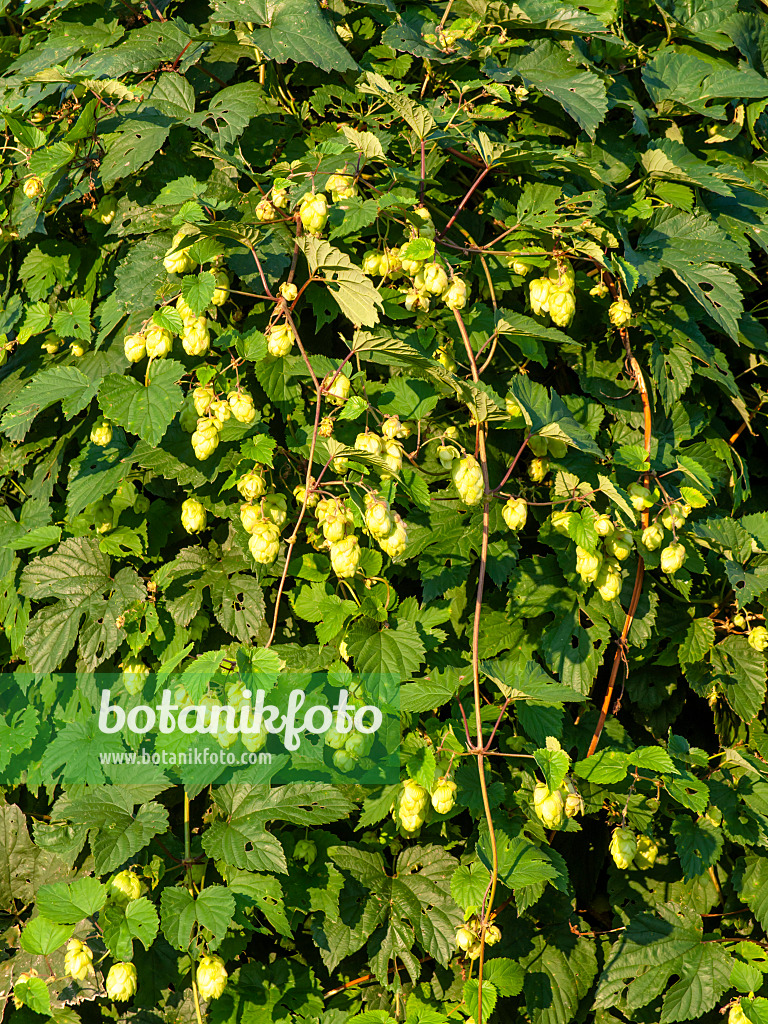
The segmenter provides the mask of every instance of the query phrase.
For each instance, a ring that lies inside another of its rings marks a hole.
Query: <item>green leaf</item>
[[[41,887],[37,895],[37,905],[39,913],[50,921],[61,924],[75,924],[84,918],[93,915],[103,908],[106,901],[107,891],[104,885],[94,878],[80,878],[70,884],[59,882]]]
[[[50,992],[44,980],[39,977],[28,977],[23,979],[19,979],[14,982],[13,991],[13,996],[35,1013],[48,1016],[52,1016]]]
[[[185,275],[182,280],[182,294],[185,301],[196,314],[201,314],[210,305],[216,286],[214,273],[202,272],[195,275]]]
[[[61,946],[71,937],[73,930],[72,926],[59,924],[49,920],[42,916],[37,916],[27,923],[21,935],[20,942],[21,947],[27,952],[46,956],[51,954]]]
[[[127,118],[123,122],[117,137],[110,145],[100,167],[100,175],[103,182],[108,184],[122,178],[132,175],[151,160],[168,139],[169,128],[161,124],[135,118]]]
[[[701,662],[714,644],[715,638],[714,624],[710,618],[699,618],[693,620],[688,627],[685,638],[678,651],[678,659],[681,666],[692,663],[696,664]]]
[[[0,428],[11,440],[17,441],[23,439],[36,415],[58,402],[62,401],[67,418],[82,410],[84,402],[88,402],[95,392],[89,380],[79,369],[61,366],[38,373],[19,395],[6,409]]]
[[[331,295],[345,317],[356,326],[371,326],[379,322],[379,311],[383,308],[381,299],[371,280],[356,266],[352,263],[348,256],[325,241],[304,235],[299,241],[312,273],[319,273],[325,282]]]
[[[153,446],[157,446],[182,404],[183,394],[177,382],[184,373],[183,364],[170,360],[159,360],[151,363],[147,372],[148,382],[145,387],[133,378],[112,374],[106,376],[99,390],[99,403],[105,415],[111,420]]]
[[[380,632],[377,625],[373,629],[366,620],[359,620],[349,630],[347,636],[347,647],[359,672],[380,675],[392,675],[403,681],[412,677],[418,670],[423,661],[425,653],[424,645],[414,625],[410,622],[400,621],[395,629],[386,629]]]
[[[478,1013],[479,983],[477,979],[470,979],[464,983],[463,994],[465,1003],[470,1014],[476,1018]],[[482,989],[482,1000],[483,1014],[491,1015],[495,1007],[498,995],[496,987],[491,981],[484,978]]]
[[[145,897],[141,897],[123,906],[109,906],[103,920],[104,942],[114,958],[118,960],[130,960],[133,956],[133,939],[140,941],[145,949],[149,949],[158,933],[159,923],[157,912],[153,904]]]
[[[214,885],[205,887],[196,897],[184,888],[166,887],[161,894],[161,916],[163,933],[173,947],[184,951],[188,948],[192,935],[192,929],[196,923],[209,930],[218,941],[223,941],[235,910],[235,898],[224,886]]]
[[[496,957],[485,962],[484,977],[493,984],[499,994],[504,997],[515,997],[522,991],[525,975],[522,967],[516,961],[503,957]]]
[[[687,815],[678,815],[671,824],[671,831],[686,879],[691,879],[699,875],[718,862],[723,845],[722,831],[704,819],[697,822]]]

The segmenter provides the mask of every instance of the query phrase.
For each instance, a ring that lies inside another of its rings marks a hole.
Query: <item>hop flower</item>
[[[428,293],[435,295],[441,295],[448,287],[448,278],[446,273],[442,266],[435,262],[426,263],[421,272],[423,275],[423,286]]]
[[[474,456],[468,455],[452,463],[451,469],[451,479],[456,488],[463,503],[469,506],[481,503],[484,491],[484,482],[481,468]]]
[[[215,429],[220,430],[225,422],[229,420],[231,416],[231,408],[227,401],[220,399],[211,403],[210,411],[214,418],[213,422]]]
[[[632,551],[633,543],[632,535],[628,530],[617,530],[612,534],[605,538],[604,544],[607,552],[619,561],[623,561],[627,559]]]
[[[267,340],[267,345],[269,354],[275,357],[283,357],[289,354],[294,344],[294,338],[293,333],[289,325],[284,322],[280,322],[271,326],[266,332]]]
[[[517,531],[523,528],[527,519],[527,504],[525,500],[521,498],[509,498],[502,509],[502,515],[508,528],[513,531]]]
[[[387,536],[378,538],[378,542],[383,551],[391,558],[397,558],[404,552],[407,544],[407,525],[396,512],[394,518],[394,524],[391,531]]]
[[[256,206],[254,213],[256,220],[261,223],[271,223],[278,219],[276,208],[272,201],[267,197],[263,197]]]
[[[617,562],[607,561],[601,566],[594,582],[596,587],[602,598],[606,601],[612,601],[616,599],[621,592],[622,584],[622,573]]]
[[[295,846],[293,853],[294,859],[301,860],[305,862],[309,867],[315,861],[317,854],[317,846],[313,841],[304,839],[298,841]]]
[[[627,325],[630,321],[632,317],[632,310],[629,302],[624,299],[619,299],[611,304],[608,312],[610,322],[617,327],[622,327]]]
[[[359,433],[356,438],[354,444],[355,449],[373,456],[380,456],[382,448],[382,439],[378,437],[375,433]]]
[[[399,436],[401,429],[401,425],[399,416],[393,415],[386,418],[382,424],[381,430],[384,437],[390,440],[397,438]]]
[[[654,523],[643,529],[641,537],[643,545],[650,551],[658,549],[664,541],[664,529],[659,523]]]
[[[554,510],[551,514],[550,519],[552,526],[556,531],[564,536],[569,536],[569,524],[574,512],[563,510]]]
[[[595,530],[600,537],[606,537],[613,533],[615,529],[615,525],[607,514],[601,514],[595,519],[594,524]]]
[[[453,373],[456,371],[457,365],[452,353],[452,347],[450,342],[445,342],[439,346],[435,354],[436,359],[448,372]]]
[[[196,262],[191,256],[189,247],[182,248],[174,252],[186,235],[195,233],[196,229],[193,225],[185,225],[174,235],[171,247],[166,254],[163,260],[164,267],[168,273],[183,274],[188,272],[196,267]]]
[[[429,804],[430,798],[426,790],[413,780],[409,779],[404,782],[401,792],[396,815],[404,832],[416,832],[420,829],[424,822],[426,810]]]
[[[197,428],[191,436],[191,441],[193,449],[198,460],[204,461],[212,455],[219,443],[219,433],[212,419],[199,418],[197,422]]]
[[[41,344],[41,349],[51,356],[60,350],[61,344],[61,339],[52,338],[45,341]]]
[[[676,530],[681,528],[684,524],[687,516],[686,507],[679,503],[675,503],[663,510],[661,518],[663,525],[670,530]]]
[[[135,695],[140,693],[147,678],[150,670],[144,663],[137,659],[133,658],[128,658],[123,661],[122,666],[123,673],[122,680],[127,692],[131,695]]]
[[[285,300],[286,302],[291,303],[297,299],[298,295],[298,288],[294,283],[283,282],[279,287],[278,291]]]
[[[651,868],[655,862],[658,852],[658,847],[655,841],[651,838],[644,835],[640,835],[637,840],[637,847],[634,859],[634,863],[636,867],[646,870]]]
[[[637,841],[635,835],[630,829],[623,827],[617,827],[612,834],[609,850],[616,866],[620,869],[624,870],[630,867],[637,851]]]
[[[349,772],[355,769],[357,765],[358,758],[345,748],[334,750],[332,759],[336,768],[343,772]]]
[[[197,967],[196,978],[199,994],[205,1001],[218,998],[226,988],[228,976],[223,960],[217,956],[202,956]]]
[[[188,498],[182,503],[181,510],[181,521],[182,525],[187,532],[191,534],[198,533],[205,529],[207,521],[207,514],[205,508],[200,502],[193,498]]]
[[[275,208],[280,209],[287,208],[289,200],[287,189],[283,188],[279,189],[272,189],[272,202]]]
[[[238,392],[234,391],[229,393],[228,397],[228,401],[232,414],[237,421],[246,424],[250,424],[255,418],[256,414],[252,396],[246,392]]]
[[[194,407],[199,416],[204,416],[209,410],[215,398],[214,390],[209,386],[200,386],[195,388],[192,394]]]
[[[387,467],[387,471],[381,474],[383,479],[398,475],[402,467],[402,446],[395,440],[382,440],[382,447],[381,456]]]
[[[466,952],[474,945],[476,938],[474,932],[465,926],[463,926],[456,930],[456,942],[457,948],[465,952]]]
[[[270,565],[276,560],[279,551],[280,535],[279,528],[272,523],[265,520],[256,525],[251,535],[249,543],[249,549],[255,561],[261,564]]]
[[[561,829],[566,820],[565,807],[565,799],[561,790],[551,791],[545,782],[540,782],[535,785],[533,796],[534,811],[544,826],[549,829]]]
[[[132,363],[140,362],[146,355],[146,343],[145,336],[141,333],[135,333],[125,337],[124,342],[124,350],[126,358]]]
[[[112,438],[112,426],[110,422],[103,417],[99,417],[94,424],[90,433],[90,439],[93,444],[104,447],[109,444]]]
[[[531,459],[531,461],[528,466],[528,474],[530,479],[534,482],[538,483],[543,482],[549,472],[550,464],[549,459],[545,457]]]
[[[668,575],[674,575],[683,565],[686,559],[686,551],[682,544],[674,542],[661,551],[660,562],[661,568],[664,573]]]
[[[333,404],[340,406],[346,402],[350,391],[350,381],[341,371],[335,375],[330,375],[325,378],[322,385],[328,401]]]
[[[326,183],[325,189],[330,193],[333,202],[339,202],[341,199],[350,198],[357,194],[357,190],[353,176],[340,174],[331,174]]]
[[[172,350],[173,339],[170,331],[155,324],[150,324],[146,332],[146,352],[150,359],[166,357]]]
[[[549,299],[551,287],[551,283],[548,278],[541,277],[533,280],[529,285],[529,299],[532,311],[534,315],[538,315],[543,312],[549,312]]]
[[[632,505],[635,510],[641,512],[653,506],[659,495],[658,489],[652,492],[645,486],[637,482],[631,482],[627,489],[630,499]]]
[[[126,869],[115,875],[110,881],[108,885],[109,897],[119,904],[125,904],[137,899],[141,896],[142,892],[141,882],[134,872]]]
[[[577,545],[576,550],[576,570],[579,574],[584,582],[591,583],[596,581],[602,561],[602,557],[599,553],[594,553]]]
[[[69,347],[71,352],[77,358],[82,357],[85,353],[87,349],[87,343],[81,342],[76,342],[71,343]]]
[[[570,818],[582,813],[584,809],[583,801],[574,783],[567,775],[561,787],[561,791],[565,798],[564,808],[566,816]]]
[[[298,505],[303,505],[307,493],[305,485],[297,485],[293,490],[293,495]],[[306,503],[308,508],[312,508],[318,504],[319,498],[318,494],[315,492],[311,492],[308,497]],[[314,478],[310,478],[310,487],[314,486]]]
[[[729,1009],[727,1024],[751,1024],[751,1022],[744,1012],[741,998],[732,1003]]]
[[[564,261],[554,261],[550,266],[548,270],[548,278],[554,287],[562,291],[570,291],[574,288],[575,282],[575,273],[570,262]]]
[[[318,519],[321,523],[325,539],[331,544],[335,544],[343,540],[353,523],[353,517],[351,512],[343,501],[331,499],[323,509],[322,517],[319,513],[320,506],[318,506]]]
[[[360,559],[359,543],[355,535],[348,535],[338,542],[331,544],[330,551],[332,568],[339,578],[348,578],[354,576],[359,565]]]
[[[565,328],[569,326],[572,321],[575,314],[576,306],[574,295],[570,292],[563,293],[550,288],[548,300],[548,311],[552,320],[557,326]]]
[[[450,309],[462,309],[466,307],[468,298],[468,293],[466,284],[462,278],[454,277],[442,295],[443,300],[446,306]]]
[[[747,638],[750,646],[756,651],[761,652],[768,648],[768,629],[762,626],[757,626],[750,631]]]
[[[450,471],[454,461],[459,458],[459,451],[452,445],[440,445],[436,450],[437,457],[444,469]]]
[[[266,496],[262,500],[262,509],[264,516],[276,526],[280,528],[285,524],[287,517],[287,505],[286,498],[281,494],[271,494]]]
[[[432,792],[431,797],[431,802],[434,809],[438,814],[444,815],[449,813],[455,805],[457,786],[455,781],[444,779],[439,780]]]
[[[128,1001],[135,994],[137,987],[137,974],[135,966],[131,963],[120,962],[113,965],[110,969],[106,979],[106,993],[112,999],[118,1001]]]
[[[501,939],[501,932],[497,925],[492,925],[487,928],[485,941],[487,946],[492,946],[498,943]]]
[[[187,355],[194,356],[200,356],[207,353],[210,345],[210,334],[207,320],[205,316],[200,316],[187,320],[182,334],[182,345]]]
[[[236,486],[238,491],[244,499],[254,501],[262,497],[266,491],[266,484],[264,476],[259,469],[255,468],[246,473],[238,479]]]
[[[215,288],[211,300],[212,305],[217,306],[221,306],[225,304],[229,297],[230,293],[230,278],[225,270],[211,271],[214,276]]]
[[[514,274],[523,277],[527,276],[531,269],[531,265],[514,257],[510,257],[508,263]]]
[[[76,980],[83,981],[87,977],[93,961],[93,953],[86,944],[75,938],[70,938],[65,955],[64,966],[65,973],[70,977]]]
[[[394,521],[388,503],[383,499],[377,499],[369,494],[366,499],[365,524],[370,534],[376,539],[387,537],[392,531],[394,527]]]
[[[321,233],[327,221],[328,213],[327,201],[322,193],[306,195],[300,204],[300,219],[305,230],[311,235],[317,236]]]
[[[435,238],[435,227],[430,214],[427,208],[421,205],[414,208],[412,212],[413,217],[418,221],[418,237]]]
[[[607,286],[604,282],[601,281],[591,288],[589,292],[590,296],[601,298],[605,298],[609,294],[609,290]]]
[[[26,179],[23,185],[23,192],[26,197],[32,199],[40,197],[44,193],[45,189],[42,179],[36,175],[32,175]]]

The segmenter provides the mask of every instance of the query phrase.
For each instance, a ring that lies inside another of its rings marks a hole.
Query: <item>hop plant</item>
[[[399,416],[393,415],[386,418],[382,424],[381,428],[382,434],[386,439],[391,440],[397,438],[401,431],[401,425]]]
[[[655,841],[651,838],[644,835],[640,835],[637,840],[637,848],[634,857],[634,862],[635,866],[641,869],[646,870],[650,869],[655,863],[658,853],[658,847]]]
[[[450,471],[454,461],[459,458],[459,451],[452,445],[440,445],[436,450],[436,455],[442,466],[445,470]]]
[[[477,460],[471,454],[452,462],[450,473],[452,481],[458,492],[461,500],[465,505],[472,506],[480,503],[484,493],[484,484],[482,470]]]
[[[284,322],[280,322],[271,326],[266,332],[268,352],[274,357],[284,357],[290,353],[294,343],[294,338],[293,333],[289,325]]]
[[[426,811],[430,801],[429,795],[425,789],[413,780],[409,779],[404,782],[401,792],[397,809],[397,817],[403,831],[409,833],[417,833],[424,823]]]
[[[500,929],[495,925],[490,925],[486,930],[486,934],[485,941],[487,946],[492,946],[498,943],[501,939],[502,935]]]
[[[600,554],[592,552],[577,545],[576,550],[576,570],[579,574],[584,582],[591,583],[596,581],[602,562],[602,558]]]
[[[385,472],[381,474],[383,479],[398,475],[402,467],[402,455],[403,449],[397,440],[382,440],[381,456],[387,467]]]
[[[278,289],[280,295],[284,298],[287,303],[292,303],[298,298],[298,289],[295,284],[287,282],[283,282]]]
[[[674,575],[683,565],[686,559],[686,551],[682,544],[674,542],[661,550],[660,562],[661,568],[664,573],[668,575]]]
[[[94,424],[91,430],[90,435],[91,442],[98,446],[105,447],[112,441],[112,426],[110,422],[103,417],[99,417]]]
[[[573,516],[573,512],[567,510],[559,509],[552,512],[550,518],[551,524],[555,531],[565,536],[569,536],[569,524]]]
[[[293,855],[294,859],[303,861],[309,866],[316,860],[317,854],[317,846],[312,840],[302,839],[297,842],[294,848]]]
[[[622,573],[618,563],[613,561],[605,561],[601,566],[599,571],[594,581],[596,587],[601,597],[606,601],[613,601],[617,599],[621,592],[622,586]]]
[[[192,395],[195,410],[199,416],[203,416],[209,411],[212,404],[215,399],[215,394],[212,387],[208,386],[199,386],[194,389]]]
[[[339,541],[330,545],[331,564],[334,572],[340,578],[348,578],[354,576],[359,565],[360,559],[359,541],[353,534],[344,537]]]
[[[468,291],[467,286],[464,280],[455,276],[442,294],[442,298],[446,306],[450,309],[465,309],[468,299]]]
[[[286,498],[281,494],[274,494],[266,495],[262,500],[261,504],[264,517],[275,525],[280,529],[285,524],[287,517],[287,505]]]
[[[211,403],[210,412],[213,416],[214,427],[218,430],[222,429],[224,423],[228,421],[231,417],[231,408],[227,400],[219,399]]]
[[[93,953],[85,943],[75,938],[70,938],[65,955],[64,966],[65,973],[74,980],[82,981],[86,979],[92,967]]]
[[[365,524],[370,534],[376,539],[386,537],[393,531],[394,521],[388,503],[383,499],[375,497],[369,494],[366,498]]]
[[[527,519],[528,506],[525,500],[521,498],[509,498],[502,509],[502,515],[508,528],[513,531],[518,531],[524,527]]]
[[[538,316],[543,312],[549,312],[549,299],[551,288],[551,283],[548,278],[542,277],[531,281],[529,285],[529,300],[533,314]]]
[[[266,492],[266,483],[263,475],[259,468],[253,468],[241,476],[238,480],[236,486],[238,491],[242,497],[249,501],[254,501],[262,497]]]
[[[441,265],[435,262],[424,264],[423,268],[419,273],[423,275],[423,286],[427,292],[433,295],[441,295],[448,287],[448,278],[446,272]]]
[[[461,926],[456,932],[456,942],[457,948],[465,952],[468,952],[476,942],[476,937],[473,931],[466,926]]]
[[[70,344],[69,348],[75,358],[81,358],[87,350],[87,343],[75,341]]]
[[[547,275],[553,287],[561,291],[565,292],[573,290],[575,283],[575,273],[570,262],[562,260],[554,260],[549,267]]]
[[[108,973],[105,984],[107,995],[115,1001],[129,1001],[137,991],[137,974],[135,966],[131,963],[123,962],[117,962],[111,967]]]
[[[427,238],[434,239],[435,235],[435,227],[431,215],[426,207],[420,205],[415,207],[412,213],[418,224],[418,236]]]
[[[327,201],[322,193],[306,195],[301,203],[299,212],[302,225],[310,235],[319,236],[324,228],[327,221],[328,213]]]
[[[570,292],[562,293],[550,288],[549,294],[547,302],[549,314],[553,322],[558,326],[566,329],[571,323],[575,314],[576,306],[574,295]]]
[[[132,363],[140,362],[147,355],[146,346],[146,339],[144,334],[140,333],[136,333],[124,337],[124,350],[126,358]]]
[[[637,851],[637,840],[634,833],[630,829],[619,826],[613,832],[609,849],[614,862],[618,868],[624,870],[630,867]]]
[[[379,545],[386,554],[391,558],[396,558],[403,554],[406,548],[407,542],[407,528],[406,524],[397,513],[395,513],[393,527],[390,533],[386,536],[377,538]]]
[[[534,811],[546,829],[560,830],[566,822],[565,803],[565,798],[561,790],[550,790],[546,783],[540,782],[535,785],[533,796]]]
[[[279,552],[280,534],[279,528],[269,521],[264,520],[255,526],[249,541],[249,549],[255,561],[260,564],[269,565],[275,561]]]
[[[768,646],[768,629],[762,626],[757,626],[750,631],[747,638],[750,646],[756,651],[761,652],[765,651]]]
[[[565,813],[568,819],[584,813],[584,805],[583,800],[571,778],[567,775],[560,789],[563,794],[565,799],[564,806]]]
[[[607,552],[619,561],[623,561],[627,559],[632,551],[633,541],[631,533],[627,530],[619,529],[612,534],[605,538],[604,544]]]
[[[204,507],[200,502],[193,498],[188,498],[182,503],[181,510],[181,521],[182,525],[187,532],[191,534],[199,533],[205,529],[207,521],[207,513]]]
[[[327,400],[333,404],[340,406],[344,404],[349,396],[350,388],[350,381],[341,371],[335,375],[330,375],[325,378],[323,382],[323,389],[326,395]]]
[[[358,434],[354,442],[354,448],[358,451],[366,453],[373,456],[380,456],[382,449],[382,439],[375,434],[366,432]]]
[[[600,537],[606,537],[613,533],[615,529],[615,525],[611,519],[607,514],[601,514],[595,519],[594,524],[595,530]]]
[[[238,422],[246,424],[252,423],[256,415],[252,396],[246,392],[231,391],[228,396],[228,401],[231,412],[233,416]]]
[[[41,345],[41,349],[48,354],[52,355],[58,352],[62,343],[60,339],[52,338],[45,340]]]
[[[122,664],[122,680],[126,690],[132,696],[140,693],[149,674],[149,668],[143,662],[136,658],[126,658]]]
[[[357,188],[353,177],[349,175],[339,174],[331,174],[326,183],[325,189],[330,193],[333,202],[338,202],[342,199],[351,198],[357,194]]]
[[[638,482],[631,482],[627,489],[630,499],[632,505],[635,510],[641,512],[652,507],[654,503],[658,500],[659,493],[657,489],[652,492],[646,487]]]
[[[731,1003],[728,1014],[727,1024],[751,1024],[750,1020],[746,1015],[743,1009],[742,1000],[739,999]]]
[[[172,350],[173,339],[169,330],[154,324],[150,324],[145,334],[146,353],[150,359],[165,358]]]
[[[615,301],[610,305],[608,313],[610,322],[615,326],[620,328],[625,326],[631,321],[632,315],[632,311],[630,303],[624,299],[620,299]]]
[[[199,418],[197,422],[197,428],[191,436],[191,443],[195,454],[198,460],[203,461],[212,455],[219,443],[219,432],[212,419],[203,418]]]
[[[196,229],[191,225],[185,225],[174,235],[171,247],[166,254],[163,260],[164,267],[167,272],[181,275],[187,273],[196,267],[196,261],[190,256],[190,247],[184,247],[174,252],[187,235],[195,233]]]
[[[663,510],[661,518],[664,527],[669,530],[679,530],[684,524],[688,513],[685,506],[681,503],[674,503]]]
[[[45,190],[43,182],[39,176],[33,175],[26,179],[23,185],[23,192],[26,197],[32,199],[37,198],[43,195]]]
[[[448,814],[454,807],[456,798],[457,786],[454,781],[441,778],[432,790],[431,799],[432,806],[437,813],[443,815]]]
[[[533,482],[538,483],[543,482],[548,474],[550,467],[550,460],[546,457],[535,457],[528,465],[528,473],[529,477]]]
[[[269,197],[264,196],[255,207],[254,216],[259,223],[272,223],[278,219],[277,209]]]
[[[218,956],[201,956],[197,966],[196,978],[199,994],[206,1001],[220,997],[227,985],[228,976],[223,960]]]
[[[664,529],[659,523],[653,523],[642,530],[641,540],[646,549],[650,551],[657,550],[664,541]]]
[[[194,356],[200,356],[208,353],[210,342],[210,333],[206,316],[200,316],[192,320],[187,320],[182,335],[182,346],[187,355]]]
[[[222,270],[211,271],[214,277],[215,287],[211,300],[211,304],[217,307],[224,305],[229,297],[231,284],[229,276],[226,271]]]
[[[115,875],[110,881],[108,885],[108,892],[111,899],[120,904],[125,904],[140,898],[142,891],[141,883],[138,877],[133,871],[126,869]]]

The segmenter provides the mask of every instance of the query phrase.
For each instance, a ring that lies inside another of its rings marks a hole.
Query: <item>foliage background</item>
[[[1,259],[5,363],[0,370],[2,666],[34,672],[28,701],[4,701],[0,756],[6,779],[0,815],[0,907],[5,941],[0,998],[17,1018],[195,1020],[190,967],[204,949],[220,953],[231,975],[225,994],[201,1009],[212,1021],[439,1022],[477,1016],[477,965],[458,957],[454,929],[483,905],[497,848],[495,915],[503,940],[484,954],[483,1020],[711,1022],[740,994],[749,1021],[768,1021],[764,979],[768,964],[768,809],[765,658],[745,638],[764,618],[768,571],[765,463],[766,243],[768,236],[768,32],[765,8],[752,0],[554,3],[226,0],[2,3],[0,106],[4,120]],[[119,789],[98,768],[90,786],[43,785],[45,749],[65,735],[70,758],[93,758],[94,740],[83,724],[95,677],[136,656],[156,672],[202,667],[219,687],[239,668],[275,684],[281,671],[347,671],[339,648],[355,671],[394,671],[402,679],[403,773],[429,786],[447,769],[459,784],[455,808],[404,837],[390,815],[397,787],[315,786],[270,789],[262,776],[238,787],[192,792],[190,852],[185,854],[183,795],[153,774]],[[346,588],[301,528],[285,564],[313,440],[318,469],[386,413],[414,423],[400,475],[382,483],[376,463],[362,460],[329,492],[349,492],[362,526],[360,479],[385,493],[410,526],[405,554],[390,561],[363,534],[361,571]],[[200,227],[194,253],[204,268],[221,255],[234,277],[230,302],[211,311],[214,340],[208,357],[172,356],[133,367],[122,341],[156,313],[172,328],[175,296],[207,306],[207,285],[166,274],[162,261],[181,223]],[[422,197],[437,226],[437,256],[468,282],[467,308],[407,312],[397,282],[362,274],[364,253],[400,243]],[[680,532],[687,564],[673,577],[645,550],[641,593],[629,621],[642,525],[626,487],[649,474],[695,506]],[[196,382],[235,385],[235,369],[257,402],[254,424],[226,423],[214,456],[197,461],[179,417]],[[292,509],[277,562],[264,568],[250,558],[233,482],[257,460]],[[636,538],[617,601],[605,601],[576,573],[576,546],[597,547],[592,507],[623,521]],[[575,269],[577,312],[565,330],[530,312],[526,282],[507,257],[526,252],[540,275],[555,251]],[[448,426],[469,454],[487,444],[487,501],[467,509],[434,453]],[[561,831],[546,832],[531,806],[536,779],[559,780],[570,763],[586,808]],[[332,204],[322,241],[297,235],[296,205],[337,171],[357,175],[357,196]],[[306,356],[268,357],[263,333],[287,276],[304,287],[292,313]],[[354,396],[336,414],[333,441],[316,437],[317,382],[344,362]],[[620,821],[659,844],[653,867],[618,870],[607,853],[611,830]],[[132,864],[147,885],[138,909],[110,918],[103,881]],[[67,981],[63,947],[71,934],[90,940],[99,967],[96,983]],[[112,961],[135,960],[140,987],[130,1003],[112,1004],[99,980]],[[530,431],[567,442],[543,484],[528,478]],[[259,223],[254,211],[277,177],[287,179],[291,206],[277,224]],[[635,313],[626,334],[610,325],[607,299],[589,293],[601,276]],[[180,502],[193,495],[209,510],[207,530],[193,539],[179,525]],[[461,709],[486,732],[502,717],[486,757],[468,755]],[[533,501],[521,533],[509,533],[499,510],[509,493]],[[549,504],[574,498],[569,537],[552,529]],[[14,1009],[9,989],[31,967],[41,976]],[[116,424],[108,447],[88,441],[99,414]],[[633,357],[648,391],[652,430],[647,434]],[[105,194],[117,201],[111,224],[91,215]],[[292,856],[304,837],[318,846],[312,864]],[[515,394],[527,423],[510,420],[504,397]],[[21,186],[34,174],[45,190],[30,199]],[[80,689],[62,686],[62,672],[78,672]]]

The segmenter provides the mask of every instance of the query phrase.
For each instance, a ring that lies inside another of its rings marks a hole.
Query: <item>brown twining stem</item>
[[[491,166],[486,166],[473,183],[459,204],[456,210],[447,223],[445,227],[438,235],[437,240],[442,239],[451,227],[462,210],[476,189],[491,170]]]
[[[622,631],[617,643],[607,688],[598,720],[586,756],[591,756],[597,748],[604,725],[612,703],[619,667],[623,660],[626,666],[627,641],[641,595],[645,569],[643,558],[638,554],[637,568],[633,590]],[[623,327],[618,330],[626,353],[626,363],[642,401],[644,416],[644,447],[646,454],[650,456],[652,433],[652,421],[650,401],[646,384],[639,365],[633,354],[627,329]],[[612,276],[606,273],[605,279],[614,302],[618,297],[618,292],[615,281]],[[641,517],[643,527],[648,526],[650,519],[647,509]],[[644,483],[647,488],[650,484],[650,475],[647,470],[644,476]]]
[[[491,918],[498,877],[498,852],[488,792],[484,761],[486,750],[483,742],[479,669],[479,635],[488,552],[490,498],[492,493],[489,485],[484,423],[478,423],[477,440],[479,459],[484,485],[483,528],[478,583],[475,604],[472,638],[472,665],[476,739],[469,748],[476,756],[484,809],[492,855],[492,868],[490,881],[484,898],[480,918],[480,954],[478,962],[478,993],[477,1022],[483,1024],[482,990],[485,952],[485,934]],[[473,381],[477,384],[480,380],[475,356],[462,317],[458,310],[453,310],[471,368]],[[489,168],[478,178],[459,208],[464,204]]]

